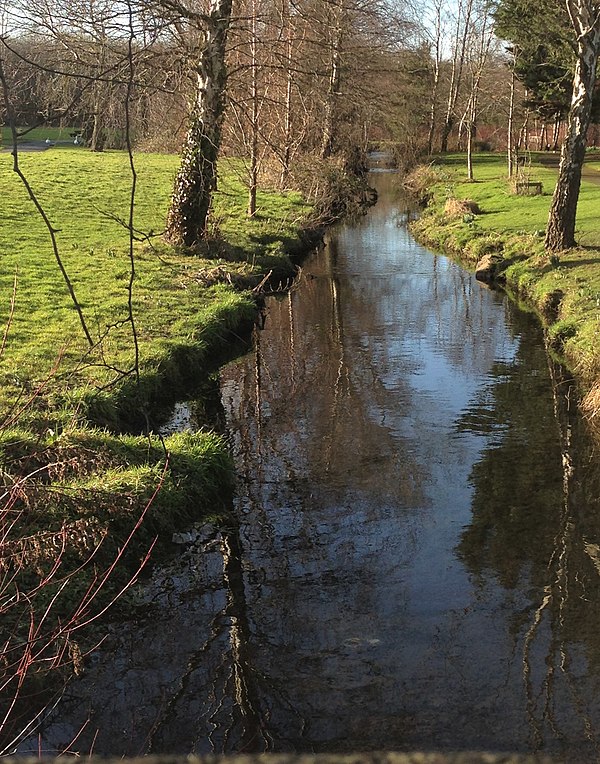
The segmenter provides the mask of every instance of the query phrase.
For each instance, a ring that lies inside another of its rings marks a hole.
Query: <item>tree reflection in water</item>
[[[534,749],[541,749],[558,739],[568,750],[574,739],[589,742],[574,754],[574,761],[600,754],[600,683],[598,679],[600,648],[597,605],[600,595],[600,548],[599,481],[596,449],[577,410],[575,385],[562,368],[546,356],[552,393],[549,397],[547,380],[539,374],[546,350],[538,343],[522,343],[513,363],[497,363],[492,370],[493,384],[484,398],[468,409],[458,424],[460,430],[492,436],[470,475],[473,485],[473,520],[463,533],[457,552],[484,589],[491,575],[509,592],[519,590],[523,603],[510,620],[515,651],[521,655],[523,686],[527,701],[526,711]],[[539,439],[538,421],[554,417],[558,437],[554,443]]]

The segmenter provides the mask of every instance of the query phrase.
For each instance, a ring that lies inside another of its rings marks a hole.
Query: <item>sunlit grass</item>
[[[55,230],[59,251],[94,339],[103,340],[90,354],[79,321],[53,253],[48,232],[18,177],[11,172],[12,156],[0,153],[0,193],[4,201],[0,241],[0,325],[8,322],[13,284],[16,277],[16,305],[0,370],[0,408],[6,409],[17,394],[34,389],[60,355],[62,360],[52,383],[53,394],[64,401],[73,388],[102,388],[119,375],[114,370],[129,371],[134,364],[134,342],[128,315],[128,288],[130,273],[127,231],[123,222],[128,220],[131,197],[131,176],[128,156],[122,152],[95,153],[68,147],[62,150],[20,154],[20,164]],[[134,204],[134,226],[140,240],[135,246],[134,318],[141,351],[142,371],[154,373],[174,343],[199,343],[208,328],[228,327],[254,310],[248,296],[226,283],[206,287],[202,274],[225,261],[226,269],[243,277],[265,269],[271,261],[280,262],[286,243],[294,240],[308,208],[297,194],[260,193],[258,215],[251,221],[245,215],[246,191],[238,177],[236,163],[223,163],[214,215],[221,239],[206,253],[211,259],[183,255],[166,246],[161,238],[178,157],[141,153],[134,158],[138,176]]]
[[[20,143],[30,141],[44,141],[48,139],[53,142],[58,141],[66,141],[73,142],[73,137],[71,134],[76,130],[72,127],[55,127],[43,126],[32,128],[17,126],[18,140]],[[10,146],[13,140],[11,128],[3,125],[0,129],[0,140],[3,146]]]
[[[474,182],[466,181],[466,157],[460,153],[436,159],[448,172],[447,193],[459,198],[470,198],[479,203],[483,214],[477,218],[477,226],[484,230],[510,233],[531,232],[545,229],[551,200],[557,177],[557,170],[540,163],[550,155],[543,152],[531,152],[531,165],[520,170],[526,179],[543,182],[543,194],[535,196],[522,196],[514,194],[507,178],[507,162],[505,154],[475,154],[474,159]],[[584,178],[581,188],[577,220],[577,235],[581,245],[600,246],[600,228],[597,211],[600,187]],[[586,162],[586,173],[597,173],[600,183],[600,160],[592,154]]]

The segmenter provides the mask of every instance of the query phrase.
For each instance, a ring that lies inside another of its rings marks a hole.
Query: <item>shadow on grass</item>
[[[577,254],[559,255],[559,263],[561,268],[574,268],[582,266],[592,266],[600,264],[600,248],[596,246],[592,246],[580,245],[578,250],[582,250],[586,253],[596,253],[596,257],[577,257]],[[562,259],[567,257],[570,259]]]

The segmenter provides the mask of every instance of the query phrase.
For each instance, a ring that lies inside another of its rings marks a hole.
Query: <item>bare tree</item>
[[[456,119],[456,106],[461,89],[469,35],[474,0],[459,0],[455,20],[455,25],[452,44],[452,60],[451,73],[444,124],[443,124],[440,150],[445,153],[448,148],[448,140]]]
[[[438,118],[440,79],[443,51],[444,25],[444,0],[434,0],[432,8],[432,17],[427,19],[424,26],[427,39],[431,47],[432,73],[431,98],[429,120],[429,126],[427,142],[427,151],[428,155],[432,154],[435,132]]]
[[[463,119],[467,130],[467,180],[473,180],[473,144],[476,132],[481,81],[483,73],[487,60],[493,36],[493,25],[491,21],[491,10],[490,3],[486,0],[478,10],[477,17],[474,21],[471,38],[474,49],[469,61],[470,73],[470,87],[467,105]]]
[[[508,117],[507,132],[507,167],[508,177],[511,178],[514,172],[515,158],[514,129],[515,101],[515,91],[516,79],[515,70],[518,52],[515,45],[512,52],[512,59],[510,67],[510,91]]]
[[[335,137],[334,133],[336,101],[340,93],[341,79],[341,69],[342,63],[341,58],[345,27],[347,20],[347,11],[343,2],[338,5],[329,4],[328,35],[328,48],[329,60],[328,64],[329,76],[328,88],[325,103],[325,111],[323,117],[323,138],[321,148],[321,157],[326,158],[333,154]]]

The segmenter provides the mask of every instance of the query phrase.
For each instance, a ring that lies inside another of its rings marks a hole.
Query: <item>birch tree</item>
[[[290,173],[290,166],[292,155],[293,126],[292,119],[293,91],[293,66],[294,62],[293,23],[289,0],[282,0],[280,13],[281,17],[281,27],[283,31],[284,51],[285,89],[283,129],[283,143],[280,155],[281,168],[280,185],[284,189],[287,185]]]
[[[193,15],[202,21],[200,56],[195,68],[197,86],[191,109],[189,128],[184,143],[180,168],[177,174],[167,220],[167,237],[172,243],[190,248],[198,244],[204,236],[217,176],[217,160],[221,143],[221,133],[225,104],[227,73],[225,62],[227,37],[231,21],[232,0],[211,0],[208,13],[204,16]]]
[[[443,51],[444,23],[443,15],[444,11],[444,4],[443,0],[434,0],[432,11],[433,11],[433,17],[430,22],[432,29],[430,39],[433,70],[432,73],[431,96],[428,137],[427,142],[427,151],[428,155],[432,155],[434,138],[438,113],[438,106],[440,79]]]
[[[576,38],[577,57],[574,74],[571,104],[567,124],[567,133],[562,147],[558,178],[550,210],[545,242],[546,249],[550,251],[559,251],[575,246],[575,228],[576,216],[586,144],[587,131],[590,123],[592,107],[592,99],[596,78],[596,73],[600,48],[600,4],[594,0],[566,0],[567,9]]]
[[[456,115],[455,111],[461,88],[465,61],[474,0],[459,0],[453,39],[452,64],[445,119],[442,131],[440,151],[444,153],[448,148],[448,140],[455,122]]]
[[[340,93],[341,83],[342,49],[344,34],[344,29],[347,19],[347,10],[341,2],[338,6],[331,5],[330,10],[331,17],[329,27],[329,81],[324,113],[323,136],[321,151],[322,158],[327,158],[333,153],[335,144],[335,122],[336,102]]]
[[[474,24],[473,33],[473,41],[476,48],[470,62],[470,72],[471,78],[469,98],[465,112],[464,120],[467,130],[467,180],[473,180],[473,143],[477,127],[479,99],[482,74],[487,61],[493,34],[493,26],[490,11],[490,2],[485,2],[480,9],[479,17]]]

